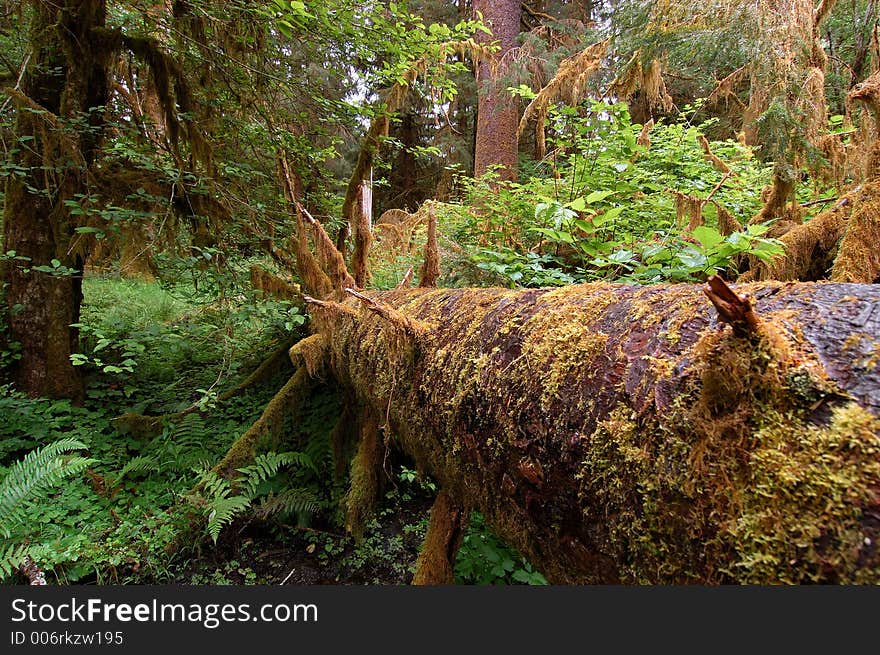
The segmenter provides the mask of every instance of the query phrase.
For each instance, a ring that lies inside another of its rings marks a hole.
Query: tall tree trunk
[[[23,175],[7,177],[4,213],[4,251],[14,250],[17,256],[30,258],[26,265],[9,261],[5,269],[6,299],[9,306],[12,338],[21,343],[21,357],[16,366],[16,380],[20,389],[34,395],[80,399],[83,393],[80,371],[71,364],[70,355],[78,350],[78,331],[70,325],[78,322],[82,293],[82,272],[85,253],[78,250],[69,204],[89,195],[89,168],[94,161],[103,129],[103,108],[108,100],[108,72],[113,53],[102,52],[92,30],[104,26],[106,14],[105,0],[69,0],[54,3],[34,2],[30,38],[33,55],[22,82],[14,133],[22,146],[11,158]],[[53,267],[52,260],[76,272],[72,275],[55,275],[35,270],[38,266]]]
[[[509,63],[507,56],[515,45],[520,27],[521,5],[520,0],[474,0],[474,10],[482,13],[484,20],[492,30],[492,36],[479,32],[477,38],[479,42],[498,41],[501,49],[495,54],[499,64],[494,70],[490,62],[481,62],[477,68],[478,100],[474,170],[474,175],[479,177],[493,166],[499,165],[500,180],[515,180],[517,176],[518,160],[517,138],[518,114],[516,105],[506,88],[503,78]]]

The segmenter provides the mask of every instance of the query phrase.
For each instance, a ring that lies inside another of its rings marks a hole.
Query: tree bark
[[[501,180],[513,180],[517,179],[518,161],[517,134],[518,112],[515,103],[507,91],[503,78],[509,62],[506,56],[514,48],[520,27],[521,5],[520,0],[474,0],[474,10],[482,13],[484,21],[492,30],[492,36],[479,32],[476,41],[483,43],[498,40],[501,49],[496,53],[497,68],[484,60],[477,67],[478,102],[474,170],[475,177],[480,177],[494,166],[500,166],[499,175]]]
[[[88,171],[96,156],[104,122],[102,110],[109,98],[108,70],[113,53],[103,52],[93,38],[92,29],[103,27],[106,16],[105,0],[70,0],[56,3],[32,2],[31,47],[34,53],[23,79],[14,133],[22,145],[11,157],[22,174],[7,177],[4,213],[4,250],[29,259],[7,262],[4,273],[11,337],[21,344],[21,357],[16,366],[16,380],[19,388],[29,394],[80,399],[83,393],[79,370],[71,365],[70,355],[77,351],[78,333],[71,325],[79,321],[84,253],[78,251],[68,202],[75,203],[89,194]],[[38,266],[51,266],[52,259],[79,273],[72,275],[54,275],[33,270]],[[68,121],[82,121],[86,124],[71,131]]]
[[[401,446],[440,486],[450,506],[480,510],[492,527],[554,583],[679,583],[880,582],[880,365],[880,288],[866,284],[760,283],[738,288],[752,297],[757,319],[735,331],[720,321],[698,286],[594,284],[551,290],[455,289],[399,290],[371,295],[371,301],[313,302],[314,327],[323,333],[331,373]]]

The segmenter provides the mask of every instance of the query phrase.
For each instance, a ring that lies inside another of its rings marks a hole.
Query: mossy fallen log
[[[403,449],[438,482],[450,505],[481,511],[491,526],[554,583],[880,583],[880,323],[880,287],[872,285],[768,282],[740,286],[754,301],[758,324],[737,330],[723,324],[698,285],[633,286],[597,283],[551,290],[458,289],[402,289],[336,303],[312,301],[313,327],[323,335],[327,372],[350,391],[360,410],[378,418],[380,433]]]

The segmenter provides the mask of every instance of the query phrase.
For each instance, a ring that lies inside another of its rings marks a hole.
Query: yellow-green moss
[[[862,559],[875,550],[862,522],[864,507],[877,504],[880,491],[880,420],[855,403],[851,402],[833,409],[830,423],[825,426],[807,425],[791,416],[767,411],[761,417],[761,425],[754,435],[758,444],[750,456],[750,478],[742,490],[743,510],[737,520],[727,526],[727,536],[738,553],[730,572],[744,582],[775,582],[797,584],[809,582],[880,583],[880,557],[873,555],[875,566],[866,566]]]
[[[350,487],[345,499],[346,527],[358,540],[362,539],[367,521],[373,513],[380,492],[384,446],[379,436],[378,422],[372,412],[366,411],[361,417],[358,450],[352,462]]]

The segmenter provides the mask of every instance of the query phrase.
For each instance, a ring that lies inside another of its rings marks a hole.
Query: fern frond
[[[244,496],[234,496],[230,497],[220,497],[212,499],[209,509],[207,530],[213,541],[216,542],[223,527],[224,527],[233,521],[235,517],[249,507],[251,499]]]
[[[123,479],[127,474],[147,472],[154,470],[157,464],[154,456],[136,456],[131,459],[125,464],[116,477],[117,483]]]
[[[227,497],[231,490],[230,481],[209,469],[199,471],[199,483],[204,489],[204,494],[209,503],[215,499]]]
[[[328,430],[323,430],[310,436],[305,445],[303,451],[311,461],[311,465],[309,468],[319,476],[321,470],[330,470],[333,460],[333,445],[331,437],[331,432]]]
[[[0,483],[0,532],[6,539],[11,536],[13,524],[22,521],[21,512],[25,503],[44,491],[81,472],[98,460],[78,456],[62,457],[65,452],[86,448],[85,444],[74,439],[61,439],[29,453],[22,459],[14,463]]]
[[[4,552],[0,550],[0,580],[4,580],[17,570],[24,561],[28,554],[28,546],[25,544],[10,544]]]
[[[285,490],[277,494],[269,494],[255,511],[256,516],[261,519],[265,519],[275,514],[284,513],[300,513],[315,514],[321,509],[321,502],[314,492],[306,488],[294,488]]]
[[[237,469],[241,475],[237,478],[236,482],[248,497],[254,497],[260,484],[272,478],[284,466],[296,465],[304,467],[313,468],[312,462],[307,454],[299,452],[278,453],[270,452],[256,456],[253,465]]]
[[[207,435],[207,431],[204,419],[198,414],[193,412],[185,415],[172,427],[170,438],[179,449],[201,449],[203,443]]]

